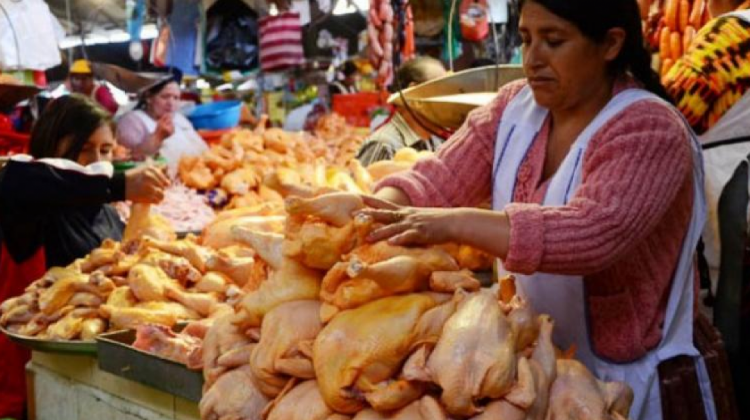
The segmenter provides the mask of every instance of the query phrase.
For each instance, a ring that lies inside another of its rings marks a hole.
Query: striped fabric
[[[287,11],[274,16],[267,16],[259,19],[260,47],[260,61],[261,69],[265,71],[282,70],[286,68],[302,64],[304,60],[300,19],[298,12]]]
[[[720,17],[711,21],[700,30],[687,52],[670,70],[663,79],[664,84],[677,106],[698,134],[702,134],[709,130],[750,88],[750,23],[736,17]],[[750,2],[745,2],[740,8],[750,8]]]

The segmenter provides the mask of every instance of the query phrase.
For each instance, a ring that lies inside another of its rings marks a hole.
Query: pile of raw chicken
[[[320,119],[313,134],[302,132],[286,132],[278,128],[266,128],[262,121],[255,130],[236,130],[225,135],[220,142],[201,156],[182,158],[178,170],[180,178],[188,187],[207,192],[213,204],[231,209],[271,202],[281,202],[283,196],[275,186],[280,183],[355,192],[368,192],[373,180],[369,172],[364,169],[354,157],[364,139],[337,114],[330,114]],[[375,165],[376,180],[381,176],[405,166],[391,163]],[[401,156],[402,160],[416,160],[416,152]]]
[[[482,289],[470,270],[487,264],[489,258],[469,248],[455,245],[423,248],[408,248],[390,245],[386,242],[368,243],[364,239],[374,226],[371,219],[356,212],[365,207],[359,195],[340,193],[308,198],[287,197],[284,234],[264,232],[238,224],[230,229],[233,240],[251,247],[268,267],[268,277],[252,292],[246,294],[232,312],[215,319],[205,335],[201,350],[205,385],[200,408],[202,419],[335,420],[406,419],[626,419],[633,396],[627,384],[599,382],[582,364],[559,352],[552,343],[553,319],[536,313],[516,294],[512,277],[504,279],[490,289]]]
[[[156,324],[171,327],[180,321],[199,320],[205,323],[224,312],[232,312],[232,304],[243,296],[243,290],[253,290],[258,282],[266,277],[264,264],[256,263],[255,252],[244,247],[229,246],[217,250],[198,245],[199,239],[191,236],[178,241],[172,227],[164,218],[151,212],[148,205],[135,204],[121,243],[107,240],[89,255],[63,268],[52,268],[41,278],[31,284],[22,295],[3,302],[0,306],[0,326],[13,333],[48,340],[89,340],[106,331],[135,328],[142,325]],[[255,229],[275,229],[272,221],[253,225]]]

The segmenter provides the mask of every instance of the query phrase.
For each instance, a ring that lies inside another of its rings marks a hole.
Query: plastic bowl
[[[188,117],[196,130],[202,129],[211,130],[229,129],[235,127],[239,124],[242,103],[239,101],[219,101],[195,107]]]

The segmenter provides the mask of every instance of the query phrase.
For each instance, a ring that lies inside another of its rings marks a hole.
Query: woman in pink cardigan
[[[693,253],[705,218],[700,153],[692,133],[676,110],[661,98],[668,97],[650,67],[650,57],[643,44],[636,0],[522,0],[520,30],[523,41],[524,70],[528,79],[505,86],[492,103],[471,113],[464,125],[434,157],[420,161],[412,171],[385,179],[368,203],[379,209],[367,211],[384,225],[369,238],[405,245],[453,242],[471,245],[499,257],[501,272],[515,272],[520,290],[539,312],[551,314],[555,322],[555,343],[564,348],[575,344],[578,358],[601,379],[629,382],[636,396],[629,416],[633,419],[662,419],[657,368],[660,363],[678,355],[695,356],[700,378],[706,378],[705,368],[693,344]],[[712,419],[714,410],[710,389],[706,389],[706,415]],[[491,199],[493,210],[471,208]]]

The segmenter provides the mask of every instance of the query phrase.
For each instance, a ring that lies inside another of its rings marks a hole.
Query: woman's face
[[[99,127],[89,138],[87,142],[83,147],[78,157],[77,162],[84,166],[97,162],[104,161],[112,161],[114,146],[115,148],[115,138],[108,123]]]
[[[170,82],[155,95],[148,99],[148,111],[156,120],[167,114],[171,114],[177,111],[180,98],[180,90],[178,84],[175,82]]]
[[[541,5],[533,1],[528,1],[523,5],[519,28],[522,40],[523,63],[524,71],[537,103],[542,106],[551,110],[560,110],[576,106],[591,96],[591,92],[601,87],[601,82],[608,80],[608,64],[618,56],[624,37],[624,31],[618,28],[611,30],[603,42],[598,43],[584,36],[574,24],[554,14]]]

